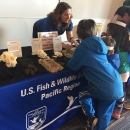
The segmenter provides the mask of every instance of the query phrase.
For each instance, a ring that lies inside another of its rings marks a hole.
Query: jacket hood
[[[105,54],[106,55],[108,51],[108,50],[105,44],[100,37],[92,36],[93,37],[89,37],[83,40],[80,44],[87,48],[91,51],[92,51],[96,53]]]

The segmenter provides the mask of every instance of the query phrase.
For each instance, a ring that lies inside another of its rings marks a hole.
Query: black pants
[[[33,37],[34,38],[38,38],[38,33],[37,35],[38,31],[36,27],[36,23],[34,23],[33,28],[33,35],[32,33]]]

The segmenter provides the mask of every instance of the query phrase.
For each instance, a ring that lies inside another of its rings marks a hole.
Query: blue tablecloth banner
[[[86,82],[81,72],[79,72],[75,73],[67,69],[60,72],[54,74],[46,73],[48,74],[43,74],[22,80],[8,85],[2,86],[0,88],[0,130],[43,130],[41,129],[48,130],[55,130],[82,111],[81,108],[78,97],[79,87]]]

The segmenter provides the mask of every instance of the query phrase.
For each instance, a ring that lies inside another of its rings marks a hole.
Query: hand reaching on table
[[[62,44],[62,48],[63,48],[68,50],[72,48],[73,47],[69,44]]]
[[[80,44],[73,38],[71,38],[70,43],[71,41],[71,45],[78,46]]]

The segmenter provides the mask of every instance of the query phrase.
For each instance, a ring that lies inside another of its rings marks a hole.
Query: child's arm
[[[82,65],[82,59],[83,55],[79,47],[75,50],[75,51],[71,59],[68,61],[67,66],[69,68],[74,71],[79,71],[77,70],[81,69]]]

